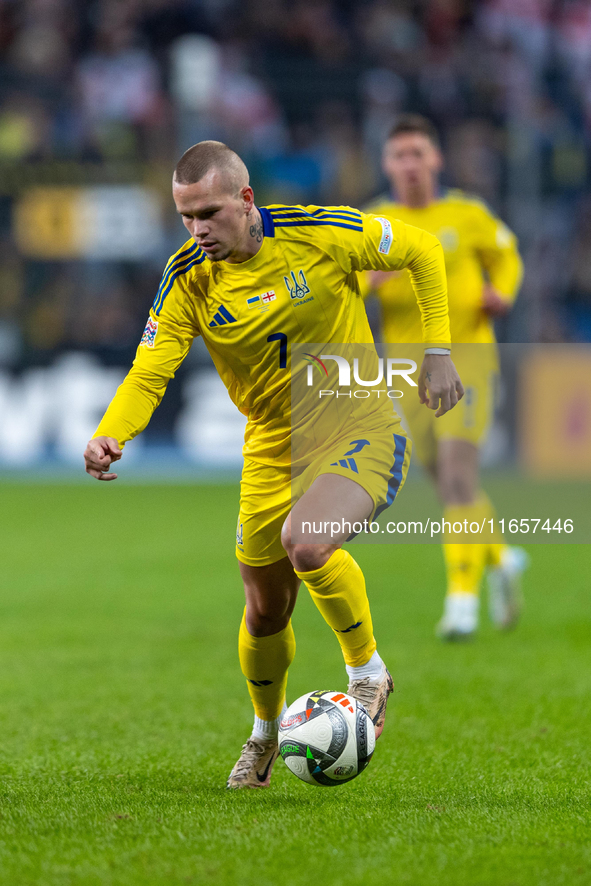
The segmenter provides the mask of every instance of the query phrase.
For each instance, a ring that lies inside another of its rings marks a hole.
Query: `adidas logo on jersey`
[[[338,466],[351,469],[353,472],[358,473],[358,470],[355,459],[351,458],[346,459],[341,459],[336,462],[331,464],[330,466]]]
[[[211,328],[237,322],[236,318],[222,305],[220,305],[212,320],[208,325]]]

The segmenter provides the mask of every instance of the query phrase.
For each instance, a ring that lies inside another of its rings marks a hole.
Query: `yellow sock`
[[[471,594],[476,596],[479,592],[480,584],[486,563],[487,545],[479,544],[445,543],[443,547],[447,577],[447,594]]]
[[[471,534],[469,530],[470,524],[476,523],[481,527],[484,520],[489,518],[488,499],[486,502],[479,497],[475,502],[468,504],[446,506],[442,518],[452,525],[458,523],[468,527],[468,531],[457,533],[445,531],[443,548],[447,577],[447,594],[478,594],[482,577],[487,561],[489,543],[483,543],[481,533]],[[488,537],[490,537],[490,527],[485,525]]]
[[[488,538],[486,564],[494,568],[500,565],[503,552],[507,546],[498,525],[496,511],[492,503],[484,491],[480,491],[478,495],[477,503],[480,507],[480,511],[488,526],[490,519],[493,519],[493,532],[488,534]]]
[[[369,603],[367,596],[364,577],[360,567],[347,551],[340,549],[335,551],[324,566],[319,569],[307,572],[296,572],[297,576],[305,582],[313,600],[327,623],[335,632],[340,643],[346,664],[353,667],[358,667],[367,663],[376,649]]]
[[[467,527],[476,522],[481,528],[484,524],[484,531],[480,533],[461,532],[461,533],[445,532],[443,545],[447,574],[447,593],[478,593],[482,576],[486,566],[496,567],[500,564],[503,551],[506,546],[497,524],[495,510],[486,493],[480,491],[472,504],[447,506],[444,510],[443,519],[451,524],[467,522]],[[491,532],[490,523],[491,518],[494,526]]]
[[[289,667],[295,655],[295,639],[291,620],[285,629],[273,635],[264,637],[254,637],[249,634],[246,624],[245,609],[240,627],[239,636],[239,657],[242,672],[247,680],[248,689],[255,711],[256,716],[263,720],[269,721],[277,718],[281,712],[285,698],[288,672]]]
[[[486,564],[494,568],[498,567],[501,563],[503,551],[506,549],[507,545],[503,543],[501,544],[490,544],[488,547],[488,560]]]

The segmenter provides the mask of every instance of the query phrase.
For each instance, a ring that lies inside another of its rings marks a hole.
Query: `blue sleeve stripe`
[[[278,227],[301,226],[328,226],[345,228],[361,232],[363,232],[363,225],[358,225],[346,224],[332,221],[312,220],[310,220],[285,222],[275,221],[275,226]]]
[[[358,225],[363,224],[363,220],[360,215],[347,215],[341,212],[327,212],[322,215],[304,215],[300,212],[284,212],[279,215],[274,215],[273,218],[274,223],[277,224],[287,219],[298,218],[306,219],[310,221],[320,221],[324,218],[340,219],[342,221],[348,221]]]
[[[158,297],[168,282],[169,275],[174,272],[174,270],[196,255],[200,251],[200,247],[195,244],[181,253],[173,257],[166,266],[158,291]]]
[[[304,216],[300,213],[294,212],[295,213],[283,214],[279,216],[274,216],[274,220],[276,224],[280,224],[285,219],[301,218],[312,221],[328,220],[332,219],[348,221],[353,223],[362,224],[362,220],[360,216],[356,217],[338,213],[329,213],[311,218],[308,216]]]
[[[261,215],[263,226],[263,232],[264,236],[269,237],[274,237],[274,223],[273,218],[269,210],[265,208],[258,207]]]
[[[168,281],[169,276],[176,268],[185,263],[200,252],[200,248],[195,243],[194,245],[185,250],[181,253],[173,257],[167,266],[164,273],[159,287],[159,291],[162,291]]]
[[[362,217],[360,212],[356,210],[350,210],[339,207],[321,207],[311,213],[306,211],[302,207],[292,206],[287,206],[276,209],[269,210],[274,219],[284,216],[289,213],[294,213],[294,214],[312,218],[317,217],[324,217],[325,214],[332,215],[337,215],[359,221],[361,221]]]
[[[155,314],[159,315],[166,297],[170,291],[177,277],[188,272],[193,267],[201,263],[205,260],[206,256],[203,252],[194,258],[184,267],[179,268],[172,274],[166,287],[161,294],[155,300],[153,308]]]
[[[183,251],[172,256],[167,263],[164,270],[163,277],[164,278],[173,265],[194,251],[197,244],[193,243],[194,244]]]
[[[193,266],[192,263],[196,258],[200,258],[202,250],[198,249],[197,253],[191,250],[191,254],[186,258],[176,263],[170,270],[161,283],[154,302],[154,310],[159,309],[166,296],[179,273],[184,273],[184,271]]]
[[[325,212],[339,212],[351,215],[361,215],[360,210],[354,209],[350,209],[344,206],[320,206],[311,213],[302,206],[290,206],[286,205],[274,208],[270,208],[268,211],[274,215],[278,213],[287,212],[298,212],[313,217]]]

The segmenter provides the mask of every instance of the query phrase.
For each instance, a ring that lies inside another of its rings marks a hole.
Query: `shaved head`
[[[253,191],[249,184],[248,170],[239,156],[226,145],[217,141],[201,141],[186,151],[177,164],[172,183],[173,198],[184,225],[211,262],[221,261],[236,262],[245,261],[257,252],[263,241],[263,223],[259,210],[255,207]]]
[[[174,173],[174,181],[181,185],[191,185],[199,182],[209,173],[214,171],[218,173],[219,179],[227,193],[236,194],[249,185],[249,176],[247,168],[241,158],[224,143],[212,140],[207,140],[195,144],[184,153],[177,164]]]

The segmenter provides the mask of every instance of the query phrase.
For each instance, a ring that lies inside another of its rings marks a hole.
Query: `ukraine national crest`
[[[284,282],[292,299],[300,299],[310,293],[310,290],[307,284],[306,278],[302,269],[300,269],[297,278],[294,271],[290,271],[290,277],[284,275]]]
[[[150,348],[154,348],[155,339],[158,327],[158,322],[153,320],[150,316],[148,320],[141,339],[140,344]]]

